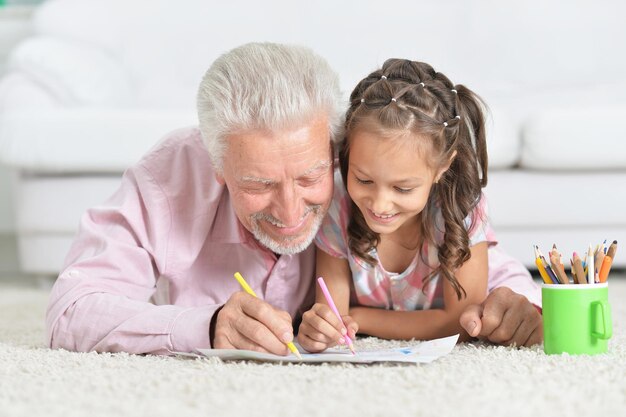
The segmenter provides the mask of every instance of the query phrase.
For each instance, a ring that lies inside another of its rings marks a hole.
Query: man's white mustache
[[[255,221],[262,220],[266,221],[277,227],[283,228],[287,226],[281,221],[275,217],[270,214],[259,212],[251,215],[251,219]],[[307,206],[303,215],[301,216],[300,221],[302,221],[308,214],[312,212],[317,213],[321,209],[321,205],[313,205],[311,206]]]

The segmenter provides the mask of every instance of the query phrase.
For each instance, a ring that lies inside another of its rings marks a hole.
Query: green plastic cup
[[[608,342],[612,335],[612,323],[610,307],[608,300],[608,286],[606,282],[596,284],[542,284],[542,306],[544,334],[544,353],[549,354],[560,354],[565,352],[571,354],[598,354],[607,352]]]

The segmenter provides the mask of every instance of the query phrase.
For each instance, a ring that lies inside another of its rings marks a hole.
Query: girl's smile
[[[367,212],[373,219],[375,221],[386,224],[391,222],[394,221],[397,217],[397,213],[395,214],[382,214],[376,213],[371,210],[368,209]]]

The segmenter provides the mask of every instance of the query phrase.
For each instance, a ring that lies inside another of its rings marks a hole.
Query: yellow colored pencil
[[[236,272],[234,275],[235,278],[246,293],[258,298],[258,297],[239,272]]]
[[[553,283],[548,274],[542,262],[538,251],[538,248],[535,244],[534,248],[535,254],[535,263],[542,278],[545,284],[551,284]]]
[[[233,275],[245,292],[257,298],[259,297],[256,294],[244,279],[242,275],[238,271]],[[292,342],[285,343],[289,349],[294,355],[300,359],[303,359],[300,353],[296,347]]]

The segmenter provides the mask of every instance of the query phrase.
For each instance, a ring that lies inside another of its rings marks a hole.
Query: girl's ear
[[[440,169],[435,177],[435,183],[438,183],[441,178],[445,172],[449,169],[456,156],[457,152],[455,149],[450,157],[447,163]]]

